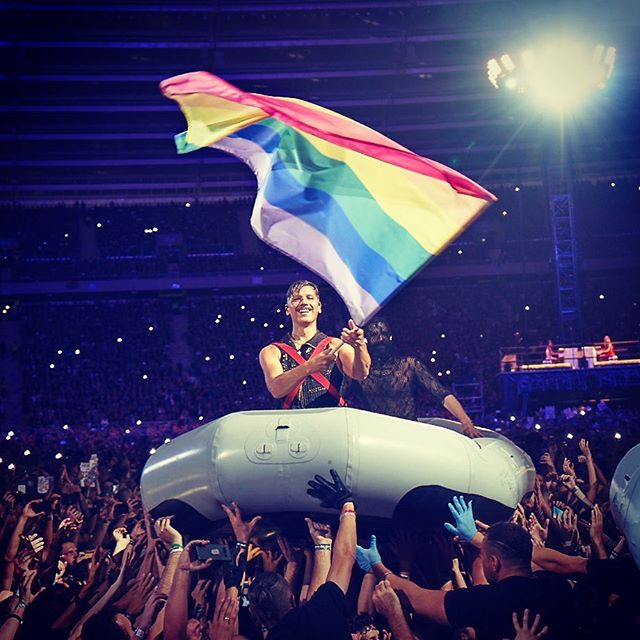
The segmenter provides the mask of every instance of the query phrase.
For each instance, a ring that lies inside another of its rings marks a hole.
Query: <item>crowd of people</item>
[[[369,638],[537,638],[544,627],[548,638],[631,638],[640,631],[637,598],[639,573],[611,516],[608,488],[616,464],[638,439],[638,410],[613,409],[603,403],[595,407],[568,409],[553,416],[543,411],[527,420],[498,414],[486,424],[511,438],[533,456],[537,472],[534,491],[524,497],[508,525],[476,523],[463,496],[452,499],[452,521],[426,531],[375,524],[376,539],[359,539],[358,566],[351,571],[344,546],[356,543],[339,539],[342,522],[357,516],[357,497],[353,515],[307,521],[309,536],[288,538],[260,525],[260,513],[243,516],[236,505],[227,505],[228,523],[206,531],[184,531],[170,518],[153,518],[142,509],[139,480],[143,464],[159,445],[188,428],[144,423],[133,430],[114,427],[50,429],[12,434],[3,441],[1,543],[3,559],[0,623],[0,638],[119,638],[152,637],[224,640],[234,638],[329,638]],[[210,541],[226,560],[206,560]],[[340,483],[334,478],[320,483],[332,496]],[[345,486],[337,492],[343,500],[351,497]],[[325,494],[323,506],[335,504]]]
[[[612,407],[607,403],[556,412],[551,406],[526,419],[498,412],[483,423],[517,442],[536,461],[536,482],[507,521],[488,524],[476,521],[466,496],[451,495],[451,521],[435,527],[409,522],[363,522],[362,530],[375,533],[357,545],[357,501],[336,471],[309,479],[308,493],[324,508],[338,511],[338,519],[309,512],[303,537],[272,515],[261,527],[262,513],[243,514],[235,503],[222,506],[229,522],[208,527],[171,516],[152,517],[141,501],[140,477],[145,463],[163,443],[221,413],[250,408],[250,393],[263,394],[255,402],[277,401],[283,408],[343,405],[343,377],[359,388],[352,401],[364,408],[411,419],[419,417],[419,389],[432,397],[433,413],[455,415],[465,437],[482,437],[458,400],[416,356],[398,355],[389,322],[379,317],[363,328],[340,321],[340,309],[310,281],[297,281],[278,304],[272,295],[227,299],[216,315],[180,301],[169,315],[149,300],[104,302],[99,316],[79,313],[77,304],[59,303],[67,323],[67,338],[53,342],[47,327],[56,326],[57,305],[41,306],[42,315],[24,313],[23,357],[35,376],[51,376],[30,399],[39,427],[5,432],[0,463],[3,569],[0,596],[0,640],[19,638],[218,640],[305,638],[424,640],[446,638],[572,638],[631,637],[640,630],[636,597],[640,574],[612,517],[609,489],[612,473],[624,453],[639,441],[637,410]],[[274,336],[258,357],[264,380],[242,378],[242,367],[256,360],[255,341]],[[102,383],[95,362],[101,363],[110,386],[107,405],[95,396]],[[247,340],[247,328],[268,316],[265,334]],[[247,396],[228,392],[231,384],[247,387]],[[340,338],[319,332],[317,323],[321,315],[325,327]],[[206,405],[204,379],[215,392]],[[184,376],[189,393],[174,382]],[[135,417],[151,412],[152,421]],[[416,423],[415,429],[437,428]]]

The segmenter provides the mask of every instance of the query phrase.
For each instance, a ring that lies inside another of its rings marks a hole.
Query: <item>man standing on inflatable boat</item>
[[[344,376],[360,381],[367,378],[371,361],[363,331],[350,319],[347,327],[343,328],[340,338],[328,336],[318,330],[317,321],[322,309],[318,288],[313,282],[303,280],[294,282],[287,291],[285,312],[292,320],[292,329],[281,341],[267,345],[261,350],[259,358],[267,387],[272,396],[282,401],[282,408],[291,409],[342,406],[346,404],[341,394],[342,381]]]

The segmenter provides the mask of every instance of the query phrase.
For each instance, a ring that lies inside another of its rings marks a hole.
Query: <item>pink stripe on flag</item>
[[[456,192],[492,202],[496,200],[495,196],[462,174],[440,163],[421,157],[381,134],[357,122],[330,112],[318,110],[300,103],[243,91],[216,76],[203,70],[172,77],[161,82],[159,87],[167,97],[184,94],[205,93],[248,106],[256,107],[288,125],[340,146],[397,166],[410,171],[447,182]]]

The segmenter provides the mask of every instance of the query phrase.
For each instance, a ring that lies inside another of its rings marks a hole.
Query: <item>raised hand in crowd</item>
[[[394,640],[413,640],[414,638],[406,618],[403,611],[399,597],[391,586],[390,582],[386,580],[382,580],[376,586],[373,592],[372,597],[373,604],[377,612],[386,618]]]
[[[461,540],[467,542],[471,541],[478,532],[473,514],[472,505],[472,500],[467,504],[463,496],[453,496],[453,502],[447,505],[455,521],[455,525],[448,522],[444,524],[445,529]]]
[[[592,551],[595,557],[602,559],[606,559],[608,557],[603,538],[603,515],[598,505],[595,505],[591,512],[591,520],[589,532],[591,543]]]
[[[209,626],[209,640],[232,640],[237,633],[239,606],[239,600],[235,589],[230,593],[225,593],[223,584],[219,588],[223,596],[223,598],[218,597],[212,620]]]
[[[515,640],[536,640],[546,635],[549,630],[546,625],[539,629],[541,619],[539,614],[536,615],[530,627],[529,626],[529,617],[530,613],[529,609],[525,609],[523,615],[522,624],[519,622],[517,613],[513,612],[513,625],[516,632]]]
[[[228,505],[222,504],[221,506],[228,518],[235,536],[237,542],[244,544],[248,543],[255,528],[262,518],[260,515],[254,516],[251,520],[247,521],[243,520],[242,514],[240,508],[235,501]]]
[[[548,537],[550,522],[550,518],[546,518],[543,526],[534,513],[530,513],[528,521],[528,528],[533,544],[538,547],[544,547]]]
[[[144,637],[149,630],[153,627],[160,613],[167,602],[167,595],[160,592],[152,594],[146,601],[142,613],[137,621],[136,630],[138,629],[145,634],[138,633],[136,634],[134,629],[134,638]]]
[[[161,517],[156,520],[154,524],[155,531],[159,539],[164,543],[167,548],[171,549],[179,545],[182,549],[183,539],[181,533],[171,525],[172,516],[168,516],[166,517]]]

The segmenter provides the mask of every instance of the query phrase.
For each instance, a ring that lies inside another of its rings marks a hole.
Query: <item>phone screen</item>
[[[208,544],[196,547],[196,557],[200,560],[206,560],[211,558],[215,561],[231,561],[231,553],[228,545],[213,544]]]
[[[555,505],[554,505],[552,509],[553,518],[560,517],[563,515],[563,509],[560,508]]]

